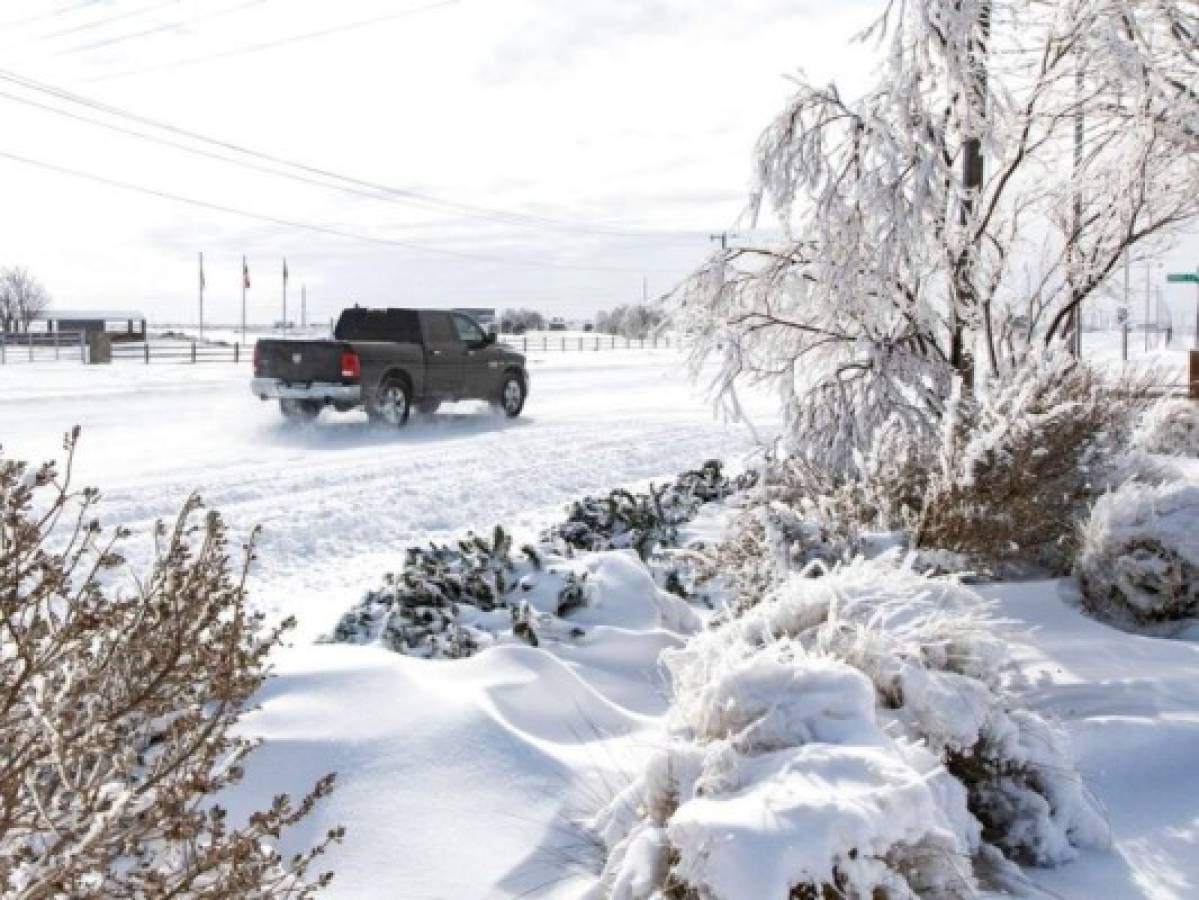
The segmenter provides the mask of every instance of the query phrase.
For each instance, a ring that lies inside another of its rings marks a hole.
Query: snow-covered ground
[[[255,601],[272,613],[297,615],[299,628],[246,727],[267,739],[231,802],[234,813],[262,804],[278,791],[298,792],[326,771],[339,772],[339,789],[287,843],[298,849],[334,823],[348,826],[347,840],[327,860],[338,873],[330,896],[413,900],[581,896],[600,865],[600,851],[572,823],[595,812],[630,781],[662,738],[669,688],[656,661],[660,651],[686,639],[684,623],[662,614],[662,599],[639,577],[633,560],[606,569],[610,596],[641,599],[592,609],[587,635],[578,641],[497,647],[465,661],[427,661],[364,646],[313,643],[353,601],[397,563],[405,545],[502,522],[532,534],[579,494],[670,476],[711,456],[734,461],[752,448],[746,428],[717,421],[670,352],[635,351],[592,354],[532,354],[532,394],[524,417],[508,422],[475,403],[450,407],[397,433],[369,426],[360,414],[324,414],[313,426],[286,426],[275,408],[249,395],[247,366],[33,364],[0,368],[0,441],[7,456],[40,459],[57,456],[62,432],[77,422],[84,427],[76,480],[103,488],[105,518],[134,527],[133,566],[145,563],[151,521],[172,515],[189,491],[197,489],[240,531],[257,522],[265,528],[251,585]],[[1027,872],[1048,897],[1187,898],[1199,895],[1199,649],[1193,641],[1136,637],[1089,619],[1073,605],[1072,582],[1061,580],[982,587],[1014,627],[1017,691],[1028,705],[1065,723],[1087,785],[1105,808],[1113,837],[1111,852],[1090,851],[1061,869]],[[717,515],[695,526],[711,537],[720,533]],[[769,426],[768,402],[749,407]]]

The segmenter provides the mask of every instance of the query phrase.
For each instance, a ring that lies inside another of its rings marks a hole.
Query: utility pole
[[[306,284],[302,283],[301,292],[301,327],[306,329]]]
[[[1130,268],[1128,251],[1126,249],[1123,264],[1123,304],[1121,321],[1122,333],[1122,356],[1123,362],[1128,363],[1128,347],[1129,319],[1131,310],[1130,299]]]
[[[643,306],[648,304],[648,277],[643,275],[642,286],[642,302]]]
[[[1082,62],[1078,60],[1076,64],[1075,79],[1076,107],[1074,121],[1073,173],[1074,177],[1073,194],[1073,218],[1075,269],[1074,275],[1076,282],[1073,290],[1080,293],[1074,298],[1075,302],[1071,318],[1072,329],[1071,340],[1071,349],[1076,359],[1081,357],[1082,330],[1081,283],[1083,279],[1082,270],[1082,254],[1077,245],[1081,238],[1082,218],[1082,201],[1080,184],[1083,153],[1084,119],[1082,100],[1084,79]]]
[[[1145,264],[1145,318],[1144,322],[1145,342],[1145,352],[1148,353],[1150,349],[1149,326],[1151,311],[1151,264],[1147,261]]]

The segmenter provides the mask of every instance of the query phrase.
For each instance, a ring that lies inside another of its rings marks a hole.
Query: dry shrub
[[[54,897],[225,898],[309,897],[330,880],[330,873],[307,877],[313,859],[342,834],[336,829],[314,848],[285,861],[270,845],[283,831],[303,819],[333,787],[329,775],[294,804],[285,794],[241,825],[230,823],[215,796],[242,778],[242,761],[254,744],[231,733],[268,674],[268,657],[291,622],[270,629],[247,607],[244,574],[231,570],[224,526],[215,512],[196,525],[199,500],[189,500],[172,529],[158,528],[158,558],[149,576],[125,592],[110,588],[113,570],[123,563],[116,546],[129,533],[121,528],[106,537],[92,516],[99,494],[93,489],[71,492],[70,468],[79,429],[65,439],[68,464],[62,478],[51,463],[38,468],[0,458],[0,734],[0,894],[23,900]]]
[[[1181,398],[1165,398],[1155,403],[1146,410],[1133,436],[1134,445],[1145,452],[1180,456],[1199,457],[1199,401]]]
[[[1143,394],[1134,383],[1115,389],[1103,384],[1096,372],[1063,353],[1049,351],[1031,356],[1008,380],[979,402],[956,396],[944,425],[944,443],[913,539],[914,547],[950,549],[981,561],[1001,563],[1018,560],[1037,563],[1059,572],[1068,570],[1076,548],[1077,524],[1094,498],[1109,484]]]

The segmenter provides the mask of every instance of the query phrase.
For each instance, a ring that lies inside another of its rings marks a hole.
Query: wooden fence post
[[[240,348],[240,342],[236,342],[234,345],[234,349],[233,360],[236,365],[239,362]]]
[[[191,345],[191,363],[194,364],[196,363],[196,342],[192,340]]]
[[[1199,350],[1193,348],[1189,353],[1189,389],[1188,393],[1190,398],[1195,400],[1199,400]]]
[[[143,344],[144,358],[145,364],[149,366],[150,360],[150,345],[149,340],[147,336]]]

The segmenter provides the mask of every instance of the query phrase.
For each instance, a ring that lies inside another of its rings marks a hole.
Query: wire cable
[[[414,7],[366,19],[239,48],[136,68],[101,74],[91,78],[88,82],[100,82],[175,69],[261,52],[380,24],[413,15],[423,13],[458,4],[461,0],[440,0],[423,6]]]
[[[99,28],[117,22],[144,15],[171,6],[178,5],[182,0],[165,0],[157,3],[117,15],[62,29],[40,36],[44,40],[49,40]]]
[[[81,96],[57,87],[0,69],[0,80],[111,116],[128,120],[211,146],[313,176],[338,182],[337,188],[361,195],[364,190],[377,199],[390,198],[454,212],[464,216],[488,220],[503,224],[617,237],[652,238],[673,237],[690,240],[695,239],[700,233],[660,231],[641,229],[613,228],[489,207],[466,204],[411,190],[376,183],[298,162],[211,137]],[[231,163],[256,168],[245,163],[230,159]],[[147,135],[146,140],[158,140]],[[61,115],[72,115],[60,110]],[[100,127],[111,127],[97,122]]]
[[[344,229],[276,217],[185,196],[35,159],[6,151],[0,149],[0,158],[143,195],[167,200],[203,209],[232,215],[268,224],[320,234],[381,245],[399,247],[418,252],[470,261],[539,269],[579,271],[596,271],[631,274],[646,272],[644,268],[629,268],[593,265],[530,261],[461,251],[361,233]]]
[[[263,5],[268,0],[247,0],[238,4],[188,19],[157,25],[138,31],[78,45],[58,51],[54,56],[71,55],[89,52],[140,38],[153,36],[161,33],[177,31],[188,26],[234,14],[251,7]]]

